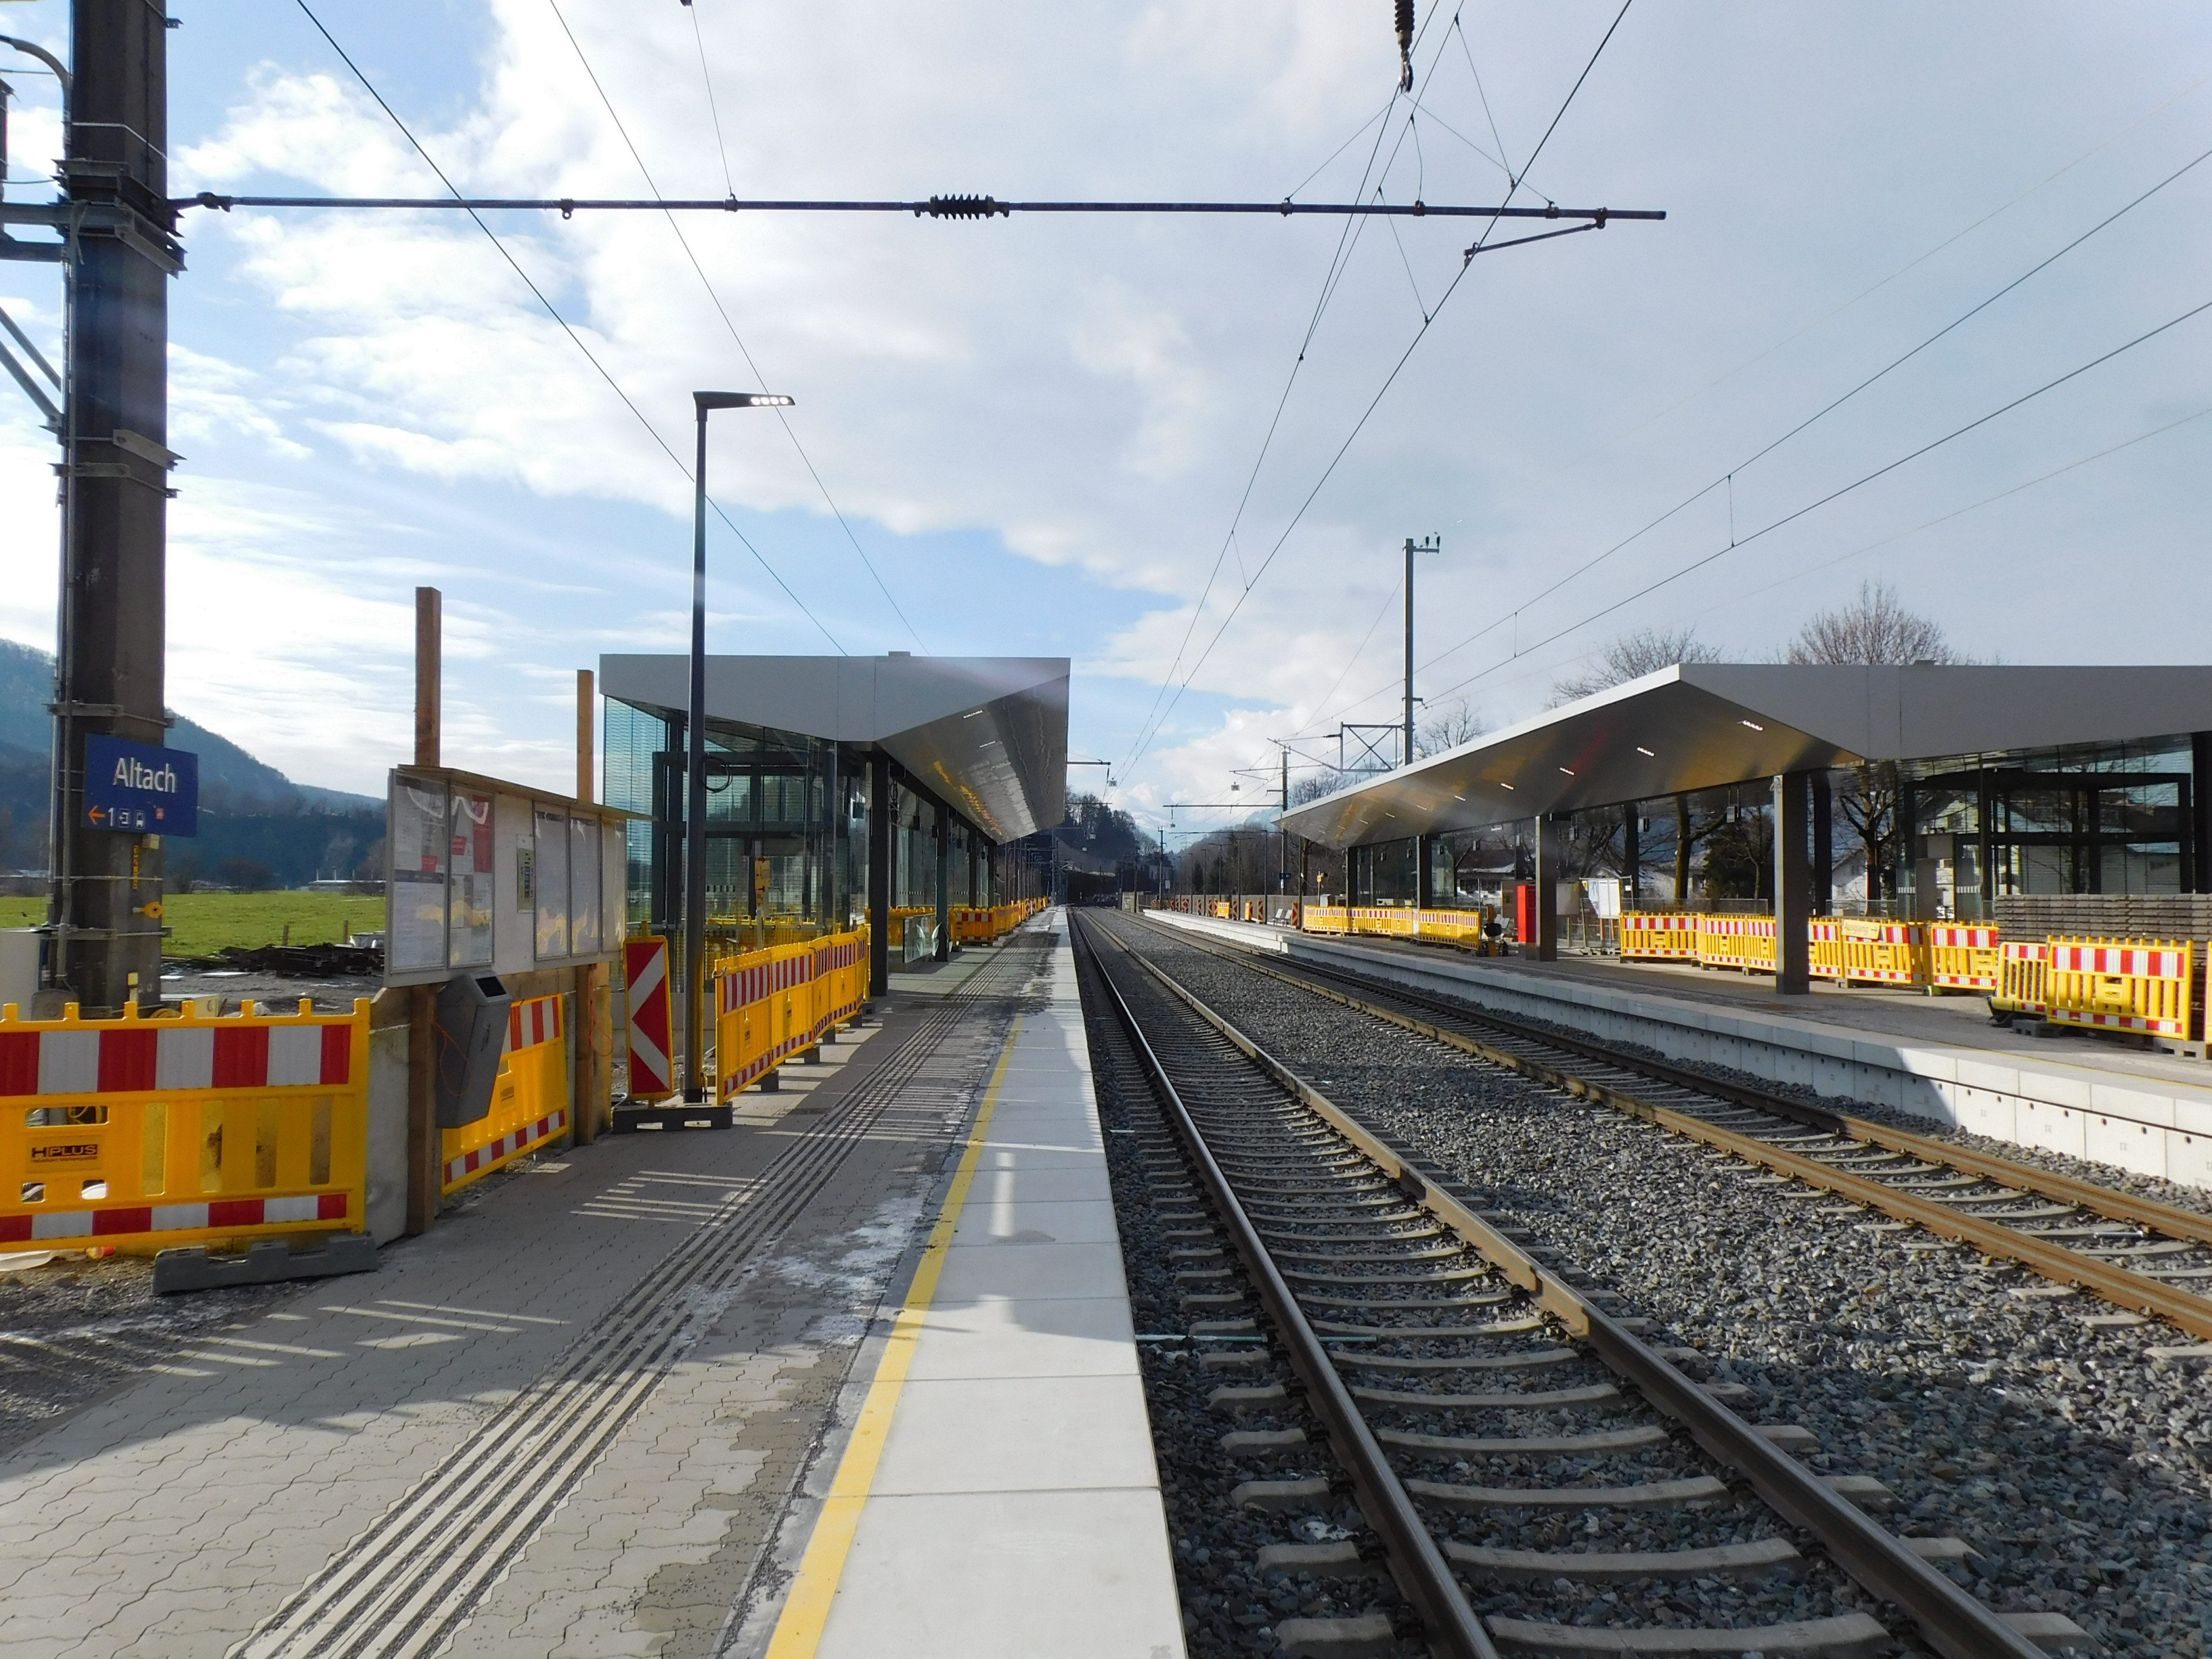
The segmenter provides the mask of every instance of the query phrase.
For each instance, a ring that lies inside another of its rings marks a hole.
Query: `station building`
[[[1624,907],[1735,903],[1786,916],[1846,910],[1925,920],[1986,921],[2014,896],[2179,895],[2212,892],[2212,667],[1693,665],[1669,667],[1349,787],[1282,815],[1290,834],[1346,852],[1351,903],[1453,908],[1517,877],[1547,895],[1576,878],[1617,876]],[[1536,955],[1553,950],[1559,903],[1538,903]]]
[[[910,914],[933,919],[941,953],[952,908],[1000,902],[1012,875],[993,854],[1064,817],[1069,660],[1057,658],[929,658],[894,652],[884,657],[708,656],[706,666],[708,913],[714,927],[739,935],[773,921],[787,939],[870,925],[874,983],[882,986]],[[603,656],[605,800],[641,815],[629,824],[625,902],[631,924],[675,936],[683,908],[690,659],[680,654]]]

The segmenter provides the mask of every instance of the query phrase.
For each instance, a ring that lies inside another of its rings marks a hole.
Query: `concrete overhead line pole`
[[[177,459],[166,447],[167,281],[183,268],[166,179],[166,26],[161,9],[142,0],[75,0],[62,181],[70,222],[59,252],[68,296],[61,477],[63,560],[53,716],[50,980],[91,1012],[113,1012],[135,997],[159,997],[163,859],[159,836],[114,831],[90,822],[84,800],[86,738],[99,734],[158,745],[165,741],[165,540],[168,472]]]

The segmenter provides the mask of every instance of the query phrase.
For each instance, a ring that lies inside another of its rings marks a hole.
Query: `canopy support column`
[[[1542,962],[1557,960],[1559,930],[1557,886],[1561,878],[1564,848],[1564,822],[1559,815],[1541,812],[1535,819],[1535,866],[1534,940],[1523,944],[1522,955]]]
[[[1777,994],[1803,995],[1809,992],[1810,872],[1808,854],[1811,830],[1809,805],[1810,775],[1802,772],[1776,775],[1773,780],[1774,907]]]
[[[896,812],[888,757],[878,752],[869,757],[867,816],[868,857],[867,912],[870,933],[870,998],[884,996],[888,990],[891,897],[893,821]]]

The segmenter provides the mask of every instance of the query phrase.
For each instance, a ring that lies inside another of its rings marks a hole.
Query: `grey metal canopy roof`
[[[1740,783],[1787,772],[1879,760],[1913,760],[2212,730],[2212,666],[1821,665],[1678,664],[1281,814],[1290,832],[1334,848]]]
[[[1069,659],[1054,658],[932,658],[896,653],[885,657],[710,656],[706,659],[706,706],[709,720],[734,721],[878,749],[995,842],[1005,842],[1058,823],[1064,818]],[[599,684],[604,694],[630,703],[680,714],[689,705],[689,659],[684,655],[616,654],[600,658]]]

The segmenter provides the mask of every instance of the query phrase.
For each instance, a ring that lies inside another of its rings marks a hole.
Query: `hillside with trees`
[[[179,716],[168,734],[167,744],[198,756],[201,807],[198,836],[173,842],[167,851],[168,885],[179,892],[210,884],[252,889],[297,886],[314,879],[381,879],[385,823],[383,805],[374,798],[297,784],[231,740]],[[43,872],[47,864],[52,720],[46,706],[52,697],[54,663],[51,654],[13,641],[0,641],[0,872]]]

